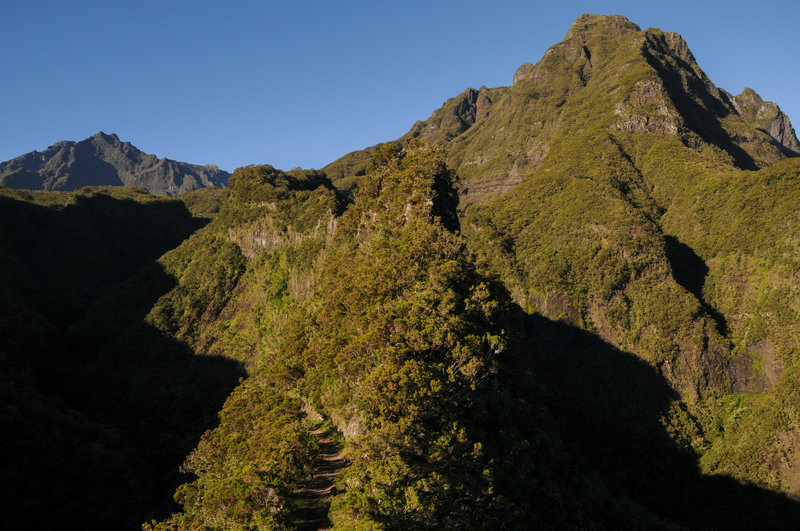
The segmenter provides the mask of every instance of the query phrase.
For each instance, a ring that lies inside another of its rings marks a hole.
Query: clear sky
[[[593,2],[564,0],[536,1],[407,0],[402,2],[268,1],[140,0],[123,2],[74,0],[66,2],[28,0],[2,3],[0,20],[0,162],[62,140],[82,140],[99,131],[112,132],[146,152],[198,164],[214,163],[229,171],[241,165],[267,163],[282,168],[322,166],[348,152],[401,136],[418,120],[424,120],[447,99],[470,87],[509,85],[519,63],[538,61],[548,47],[562,39],[580,13],[623,14],[644,28],[652,26],[681,33],[712,82],[736,95],[749,85],[765,99],[775,101],[800,126],[800,38],[800,0],[720,1],[650,0]]]

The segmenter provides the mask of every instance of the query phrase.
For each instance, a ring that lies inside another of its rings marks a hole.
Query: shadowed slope
[[[648,528],[667,529],[791,529],[800,517],[800,505],[784,496],[728,478],[701,476],[693,448],[702,442],[703,428],[663,377],[633,355],[621,351],[578,328],[537,316],[517,316],[525,331],[509,357],[503,359],[500,368],[506,397],[496,415],[499,459],[497,490],[509,495],[512,528],[529,527],[593,529]]]
[[[169,494],[177,483],[177,466],[203,431],[215,420],[215,413],[242,372],[236,362],[197,358],[184,347],[144,323],[144,315],[154,302],[175,281],[152,261],[198,227],[180,201],[162,201],[129,189],[83,191],[77,195],[9,192],[1,198],[3,223],[0,235],[2,278],[0,285],[0,329],[4,338],[0,351],[4,408],[0,418],[3,428],[3,484],[14,485],[1,518],[6,528],[56,528],[61,527],[137,529],[144,519],[171,511]]]

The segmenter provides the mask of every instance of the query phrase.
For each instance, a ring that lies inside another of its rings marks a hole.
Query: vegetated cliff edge
[[[175,161],[142,152],[128,142],[121,142],[115,133],[110,135],[100,132],[93,136],[80,142],[65,141],[54,144],[42,152],[34,151],[0,164],[0,185],[16,188],[59,191],[76,190],[84,186],[130,185],[143,187],[155,195],[174,195],[203,187],[226,186],[229,174],[213,165],[204,166]]]

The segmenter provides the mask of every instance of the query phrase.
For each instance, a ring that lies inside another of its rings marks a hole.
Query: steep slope
[[[0,327],[6,340],[1,348],[3,396],[9,407],[0,414],[0,423],[18,436],[4,444],[3,479],[19,486],[14,510],[5,511],[2,521],[10,527],[138,528],[142,522],[174,511],[171,494],[182,479],[177,468],[215,417],[239,378],[262,362],[274,369],[281,333],[293,322],[293,299],[306,296],[316,257],[324,243],[339,202],[327,178],[315,172],[284,173],[269,167],[252,167],[239,170],[228,190],[197,190],[178,199],[154,197],[139,187],[86,188],[70,193],[4,189],[0,243],[2,268]],[[278,413],[280,432],[268,424],[272,438],[279,433],[294,437],[298,431]],[[266,400],[254,419],[263,425],[270,406]],[[296,399],[278,396],[279,407],[292,407]],[[95,510],[86,509],[92,502],[102,505]]]
[[[516,300],[526,310],[581,327],[658,368],[691,407],[692,415],[709,430],[695,442],[695,451],[734,451],[724,442],[736,426],[719,427],[717,419],[729,405],[728,393],[769,391],[795,361],[798,350],[794,317],[800,305],[797,289],[794,236],[800,228],[792,205],[798,191],[798,162],[793,158],[797,141],[785,115],[749,90],[736,98],[712,85],[679,34],[640,28],[621,16],[581,15],[561,42],[550,48],[536,65],[524,64],[515,72],[513,87],[470,89],[450,100],[427,121],[416,124],[407,135],[447,148],[447,162],[460,176],[461,227],[471,246],[484,252]],[[775,406],[777,418],[745,447],[738,446],[735,470],[716,457],[710,467],[797,493],[792,459],[781,461],[780,455],[795,453],[796,432],[787,429],[786,395],[795,383],[780,383],[766,401],[750,401],[741,410],[754,418]],[[366,152],[351,154],[327,167],[331,171],[360,173],[366,165]]]
[[[449,173],[439,153],[421,149],[398,154],[387,148],[376,157],[377,165],[362,181],[354,203],[328,226],[325,247],[315,252],[316,272],[305,295],[287,293],[281,306],[294,308],[292,327],[282,332],[265,326],[271,349],[222,409],[219,428],[209,431],[183,466],[199,477],[177,490],[184,512],[155,527],[188,526],[279,528],[298,520],[301,495],[312,480],[314,457],[319,451],[307,416],[323,414],[344,436],[347,462],[329,516],[335,526],[417,526],[501,525],[511,513],[509,502],[494,492],[493,460],[497,457],[497,415],[505,404],[497,393],[498,356],[506,349],[501,328],[508,319],[509,300],[453,231],[457,226],[455,196]],[[268,245],[255,248],[251,260],[254,275],[281,275],[275,259],[284,253],[280,246]],[[271,193],[272,180],[257,180],[254,175],[234,174],[230,191],[244,199]],[[282,206],[281,201],[229,236],[247,247],[249,227],[265,227]],[[540,507],[557,498],[553,493],[530,506]],[[251,312],[268,322],[270,310]],[[538,463],[543,457],[525,455],[525,463]],[[526,419],[534,421],[540,416],[529,411]]]
[[[437,153],[413,149],[387,161],[361,180],[355,202],[340,220],[321,269],[318,290],[320,305],[313,315],[313,323],[296,342],[306,367],[302,386],[318,408],[326,413],[345,435],[352,462],[342,476],[343,492],[333,500],[331,518],[335,526],[368,525],[457,526],[494,517],[490,458],[480,449],[486,442],[487,409],[495,386],[493,367],[504,346],[499,334],[506,303],[460,239],[448,229],[456,219],[449,173]]]
[[[612,54],[597,56],[594,32],[601,31],[607,40],[614,34],[601,17],[577,22],[561,47],[584,45],[591,55],[592,77],[560,106],[559,129],[542,164],[509,193],[467,213],[464,225],[473,231],[473,241],[497,257],[529,309],[570,320],[654,364],[694,407],[693,414],[708,427],[698,451],[710,449],[704,464],[713,469],[796,493],[795,462],[779,457],[795,453],[795,434],[782,419],[787,414],[772,402],[784,403],[785,388],[777,387],[766,401],[748,401],[740,407],[743,420],[717,428],[718,416],[728,415],[725,393],[770,391],[797,355],[795,313],[799,303],[793,242],[799,222],[792,206],[798,193],[798,161],[790,160],[768,167],[790,154],[782,143],[749,123],[727,96],[708,82],[678,35],[651,30],[616,35]],[[758,427],[747,419],[772,418]]]
[[[313,171],[281,171],[268,166],[239,168],[231,177],[230,186],[218,212],[208,226],[159,260],[165,270],[177,280],[176,286],[157,301],[148,314],[148,321],[168,335],[184,342],[196,352],[235,359],[251,367],[276,354],[277,342],[290,321],[295,302],[308,296],[311,282],[317,275],[315,262],[325,243],[342,203],[326,175]]]
[[[108,186],[131,185],[140,186],[157,195],[175,195],[202,187],[225,186],[229,174],[212,165],[201,166],[157,157],[140,151],[129,143],[120,141],[117,135],[100,132],[90,138],[79,142],[64,141],[53,145],[42,152],[34,151],[0,164],[0,185],[16,188],[58,191],[76,190],[84,186]]]
[[[408,134],[448,147],[448,162],[466,182],[466,201],[480,201],[485,195],[492,196],[509,189],[525,175],[538,168],[549,152],[554,137],[561,141],[580,132],[575,124],[563,123],[564,113],[579,103],[586,103],[590,125],[606,113],[606,126],[621,131],[677,135],[687,144],[698,150],[710,144],[727,152],[738,166],[748,169],[767,166],[785,157],[783,147],[791,150],[796,140],[788,120],[773,103],[762,103],[758,97],[748,99],[747,91],[737,100],[715,87],[700,69],[684,40],[677,34],[651,29],[644,31],[623,17],[582,15],[570,29],[564,41],[550,48],[536,65],[523,64],[515,74],[513,86],[493,89],[469,90],[449,101],[428,120],[415,125]],[[607,124],[611,111],[616,119]]]
[[[17,205],[3,211],[14,230],[0,233],[8,265],[0,291],[4,298],[0,327],[8,339],[1,347],[3,409],[0,421],[15,436],[4,440],[3,480],[14,487],[14,504],[1,516],[6,527],[135,528],[145,520],[154,528],[286,529],[308,520],[305,502],[329,454],[314,434],[323,427],[343,444],[345,461],[337,471],[328,518],[338,527],[617,528],[621,526],[689,528],[783,528],[798,517],[797,505],[766,491],[700,475],[696,460],[713,426],[701,423],[659,371],[577,327],[522,312],[459,231],[458,196],[441,152],[414,145],[398,153],[390,145],[378,151],[350,204],[319,171],[282,172],[266,165],[236,170],[211,222],[151,263],[160,248],[144,250],[153,239],[124,225],[144,215],[156,230],[168,217],[177,231],[188,214],[177,200],[153,197],[132,189],[84,190],[75,194],[6,191],[39,206]],[[97,290],[82,304],[78,322],[53,320],[47,301],[71,300],[61,295],[41,299],[35,280],[31,238],[42,238],[47,219],[54,231],[63,223],[80,241],[100,226],[109,242],[93,246],[101,269],[128,247],[142,247],[139,264],[130,263],[123,282]],[[747,417],[747,404],[727,401],[722,430]],[[704,457],[710,468],[731,453],[749,454],[746,446],[713,447]],[[215,210],[215,198],[195,198],[197,211]],[[58,217],[69,209],[72,222]]]
[[[175,497],[183,506],[183,512],[170,518],[173,525],[225,528],[250,525],[260,528],[286,528],[298,517],[298,492],[312,480],[319,449],[301,399],[293,389],[302,361],[287,355],[285,345],[291,330],[302,323],[322,252],[342,205],[326,175],[315,172],[283,172],[266,165],[239,169],[231,176],[230,185],[217,215],[209,225],[160,260],[166,270],[177,280],[175,287],[154,303],[146,319],[169,337],[176,337],[198,354],[239,359],[250,373],[233,392],[221,410],[219,427],[206,433],[185,462],[182,470],[195,474],[197,478],[179,487]]]
[[[737,110],[745,119],[748,124],[766,132],[789,152],[787,153],[795,156],[800,154],[800,144],[797,140],[795,132],[788,117],[780,109],[774,102],[764,102],[761,97],[750,88],[746,88],[741,94],[735,97],[732,101]]]

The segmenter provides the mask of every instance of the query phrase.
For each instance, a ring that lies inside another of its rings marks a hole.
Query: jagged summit
[[[212,165],[196,165],[164,158],[160,159],[154,155],[142,152],[130,143],[121,141],[115,133],[107,134],[102,131],[80,142],[66,141],[55,143],[42,152],[34,151],[0,164],[0,185],[16,188],[68,191],[87,186],[110,185],[114,186],[129,185],[142,186],[157,195],[173,195],[203,187],[223,186],[227,183],[228,173]]]
[[[99,131],[99,132],[92,136],[91,138],[95,138],[102,139],[107,141],[109,140],[117,142],[121,141],[116,133],[107,134],[103,131]]]

